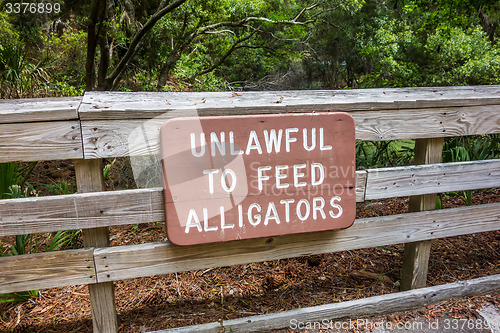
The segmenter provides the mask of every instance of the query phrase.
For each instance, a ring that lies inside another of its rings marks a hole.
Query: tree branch
[[[106,9],[105,2],[98,0],[94,0],[91,5],[90,22],[88,26],[87,39],[87,50],[85,71],[86,73],[86,90],[93,90],[94,88],[96,78],[95,67],[95,62],[94,62],[103,20],[104,20],[104,12]]]
[[[236,49],[240,48],[245,47],[245,45],[238,45],[245,41],[249,39],[253,36],[254,33],[253,33],[249,35],[236,41],[226,53],[217,61],[211,66],[208,68],[198,73],[197,76],[200,76],[211,72],[221,65]]]
[[[313,9],[318,6],[318,4],[314,4],[308,7],[303,8],[296,16],[292,21],[296,21],[307,11]]]
[[[294,25],[305,25],[314,22],[314,20],[296,21],[308,10],[315,8],[318,5],[313,5],[302,9],[300,13],[296,15],[294,19],[290,20],[275,21],[264,17],[247,17],[239,21],[228,21],[220,22],[202,27],[198,31],[194,33],[198,35],[211,33],[209,31],[225,27],[238,27],[245,26],[246,23],[258,21],[262,22],[266,22],[275,24]]]
[[[236,34],[231,30],[227,29],[223,29],[225,30],[209,31],[204,33],[207,34],[219,34],[230,33],[234,35]]]
[[[193,39],[197,36],[204,34],[220,34],[224,32],[229,32],[233,33],[231,30],[227,29],[218,30],[222,28],[235,27],[244,27],[253,30],[251,34],[236,41],[226,53],[210,67],[198,73],[196,76],[200,76],[211,72],[221,65],[235,50],[242,48],[265,48],[261,46],[247,45],[241,45],[241,43],[251,38],[256,33],[261,31],[260,27],[257,28],[248,23],[253,22],[266,22],[274,24],[293,25],[306,25],[315,21],[313,20],[299,21],[304,13],[318,6],[318,4],[314,4],[304,8],[291,20],[276,21],[263,17],[247,17],[239,21],[228,21],[220,22],[202,27],[192,34]]]
[[[137,50],[138,46],[147,32],[152,29],[155,24],[159,20],[165,15],[170,12],[174,10],[188,0],[177,0],[165,6],[165,1],[160,2],[164,7],[159,7],[159,9],[141,28],[136,34],[132,40],[127,51],[116,67],[110,75],[106,79],[106,88],[111,88],[117,85],[119,76],[121,75],[126,66],[133,56]]]

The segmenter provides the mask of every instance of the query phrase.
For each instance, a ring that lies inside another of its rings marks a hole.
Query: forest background
[[[2,2],[0,14],[0,98],[8,98],[82,95],[85,90],[154,91],[187,91],[319,89],[500,84],[500,2],[496,0],[337,0],[321,1],[299,0],[268,1],[214,0],[100,0],[87,1],[67,0],[52,1],[51,12],[39,6],[35,12],[29,6],[17,14],[8,0]]]

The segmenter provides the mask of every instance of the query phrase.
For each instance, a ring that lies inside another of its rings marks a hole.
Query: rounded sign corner
[[[183,246],[192,245],[188,242],[186,242],[186,239],[182,237],[178,237],[182,235],[179,233],[174,232],[170,232],[170,229],[166,225],[167,240],[171,243],[177,246]]]

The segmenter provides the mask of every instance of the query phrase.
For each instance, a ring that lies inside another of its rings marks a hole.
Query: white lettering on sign
[[[313,151],[316,145],[316,128],[312,128],[311,131],[312,135],[311,133],[312,138],[311,141],[311,146],[308,145],[307,142],[308,141],[307,130],[308,129],[304,128],[303,133],[303,139],[304,149],[308,150],[307,151]]]
[[[288,223],[295,220],[305,221],[311,217],[314,220],[326,220],[329,216],[334,219],[341,218],[343,211],[342,207],[338,202],[342,199],[338,196],[332,196],[328,202],[330,207],[325,207],[326,203],[324,197],[315,197],[310,200],[304,198],[299,200],[295,205],[295,199],[284,199],[277,203],[285,208],[285,212],[284,216],[278,213],[277,204],[271,200],[264,209],[258,203],[252,203],[246,207],[241,204],[238,205],[238,227],[243,228],[248,223],[251,227],[256,227],[260,225],[267,226],[271,223],[280,224],[282,220]],[[219,225],[221,230],[235,228],[236,224],[228,224],[226,221],[226,210],[224,206],[220,206],[219,211],[220,223],[217,225],[209,225],[207,215],[207,208],[203,208],[203,226],[199,217],[194,209],[190,209],[187,219],[187,223],[185,227],[185,233],[189,234],[192,229],[203,232],[219,231]]]
[[[250,131],[245,151],[240,149],[235,146],[234,132],[229,130],[227,142],[225,132],[211,132],[209,136],[210,143],[207,143],[205,133],[200,133],[198,143],[195,132],[190,134],[190,142],[191,152],[194,157],[203,157],[207,151],[206,147],[210,146],[211,156],[215,157],[218,154],[222,156],[229,154],[233,156],[244,154],[249,155],[253,153],[263,154],[263,147],[256,131]],[[283,132],[282,128],[277,131],[274,129],[263,131],[265,151],[269,154],[273,153],[278,154],[281,150],[283,142],[284,144],[284,151],[289,152],[292,150],[293,144],[298,141],[295,133],[299,132],[299,128],[286,128]],[[319,142],[319,150],[323,151],[332,150],[332,146],[325,143],[325,137],[324,128],[319,128],[318,132],[314,127],[309,133],[307,128],[302,129],[303,141],[303,149],[307,151],[313,151],[317,146],[317,142]],[[226,148],[226,142],[229,143],[229,153]]]
[[[280,203],[285,205],[285,220],[286,222],[290,222],[290,204],[295,202],[295,200],[293,199],[282,199],[284,200],[280,200]]]
[[[341,198],[338,196],[333,196],[330,201],[330,205],[338,210],[337,214],[334,214],[330,209],[329,213],[332,218],[338,218],[342,215],[343,211],[342,206],[339,206],[341,205],[335,203],[335,201],[341,201]]]
[[[236,185],[236,175],[234,171],[230,169],[227,169],[222,172],[221,183],[221,185],[223,188],[225,192],[229,193],[233,191],[235,189]],[[228,186],[227,183],[226,179],[227,175],[230,175],[232,180],[231,182],[231,186]]]
[[[212,156],[216,156],[216,148],[218,148],[220,155],[224,156],[226,154],[225,145],[225,133],[223,132],[220,133],[220,140],[217,136],[213,131],[210,135],[211,147],[211,152]]]
[[[307,183],[305,182],[300,182],[299,179],[300,178],[304,177],[306,175],[302,172],[300,172],[297,170],[306,168],[306,164],[299,164],[293,166],[294,174],[294,185],[297,189],[297,187],[302,187],[307,186]]]
[[[250,154],[252,149],[256,149],[259,154],[262,154],[262,150],[260,144],[256,131],[251,131],[250,134],[245,154],[248,155]]]
[[[311,185],[316,186],[321,185],[323,182],[325,178],[325,167],[320,163],[312,163],[311,166]],[[319,177],[320,178],[316,179],[316,170],[320,171],[319,172]]]
[[[322,151],[331,150],[334,148],[330,145],[325,145],[324,142],[324,129],[322,128],[319,129],[320,135],[319,133],[320,146],[320,150]]]
[[[200,133],[198,143],[196,133],[190,133],[190,141],[191,152],[194,157],[202,157],[208,152],[206,147],[210,147],[209,153],[212,157],[229,154],[233,156],[245,154],[277,154],[283,151],[290,152],[294,146],[298,142],[297,135],[300,131],[297,127],[292,128],[264,130],[262,134],[264,139],[262,144],[255,129],[249,132],[246,147],[244,151],[235,146],[234,132],[229,130],[227,138],[225,132],[210,132],[208,136],[211,142],[207,142],[205,133]],[[288,223],[294,218],[305,222],[311,215],[313,220],[332,218],[337,219],[342,215],[343,210],[340,204],[340,197],[334,196],[328,202],[331,209],[325,210],[326,200],[322,197],[314,197],[311,202],[306,199],[301,199],[297,202],[293,199],[283,199],[278,203],[284,207],[285,215],[280,217],[275,203],[271,201],[265,209],[255,202],[246,207],[246,215],[242,204],[238,205],[238,227],[243,228],[246,222],[255,227],[262,224],[266,227],[270,223],[280,224],[282,220]],[[308,166],[303,163],[291,165],[261,166],[257,168],[257,186],[260,192],[273,176],[273,186],[278,189],[297,188],[305,187],[309,185],[318,186],[324,182],[326,175],[325,166],[320,163],[316,162],[310,164],[310,171],[307,177],[305,171]],[[235,224],[226,224],[225,210],[223,206],[219,206],[220,225],[209,225],[207,208],[203,208],[203,226],[195,209],[190,209],[187,218],[185,229],[185,233],[189,233],[191,229],[208,232],[221,230],[234,228]],[[210,194],[215,194],[215,178],[220,176],[220,184],[225,193],[230,193],[236,188],[237,178],[235,172],[229,169],[209,169],[203,170],[203,174],[208,176],[208,189]],[[317,149],[324,151],[333,149],[332,145],[326,144],[324,136],[324,128],[302,128],[302,148],[308,152]],[[229,149],[225,148],[228,142]],[[296,205],[292,209],[292,204]]]
[[[190,137],[191,139],[191,153],[196,157],[202,157],[205,153],[206,142],[205,137],[205,133],[201,132],[203,133],[200,133],[200,141],[201,143],[200,148],[200,152],[197,152],[196,147],[196,138],[195,133],[191,133]]]
[[[231,130],[229,133],[230,150],[230,154],[233,156],[235,156],[240,155],[244,153],[241,149],[236,150],[235,148],[234,139],[234,134]]]
[[[211,228],[208,224],[208,210],[207,208],[203,208],[204,227],[204,230],[207,231],[217,231],[218,229],[218,227],[216,226],[212,226]]]
[[[214,193],[214,173],[218,173],[220,171],[217,169],[206,169],[208,170],[203,170],[203,174],[208,175],[209,185],[208,183],[210,195]]]
[[[285,128],[285,133],[286,151],[289,152],[290,152],[291,148],[291,143],[296,142],[297,142],[297,138],[293,137],[291,137],[291,133],[294,133],[299,131],[299,129],[297,128],[287,128],[286,130]]]
[[[271,129],[269,132],[266,130],[263,131],[265,140],[267,153],[272,153],[274,145],[274,149],[275,153],[279,153],[280,151],[282,134],[283,130],[281,129],[279,130],[277,134],[275,129]]]
[[[163,169],[165,177],[165,209],[168,238],[175,245],[188,245],[338,229],[349,227],[355,219],[356,190],[355,157],[355,122],[349,114],[340,112],[305,114],[264,115],[213,117],[186,117],[170,119],[162,125],[160,131]]]
[[[281,189],[285,189],[289,187],[291,185],[288,183],[281,183],[281,180],[287,178],[287,175],[285,174],[280,173],[288,169],[288,165],[279,165],[275,167],[276,174],[275,172],[276,184],[276,188]]]
[[[305,177],[305,173],[301,170],[306,168],[307,164],[298,164],[291,167],[287,165],[281,165],[275,166],[275,185],[277,189],[285,189],[289,187],[290,183],[282,182],[289,177],[285,172],[289,169],[293,169],[293,184],[295,188],[307,186],[307,182],[299,180]],[[310,184],[314,186],[321,185],[325,179],[325,167],[320,163],[311,163],[311,169]],[[273,166],[259,166],[257,169],[258,190],[262,191],[265,182],[271,178],[268,174],[264,174],[273,169]],[[211,194],[213,189],[212,185],[213,179],[209,179],[209,188]],[[204,170],[202,173],[212,175],[213,170]]]

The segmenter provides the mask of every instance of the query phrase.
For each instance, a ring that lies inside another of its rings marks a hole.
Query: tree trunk
[[[483,28],[486,32],[491,42],[494,42],[494,36],[496,29],[498,25],[498,22],[496,22],[492,23],[492,21],[490,17],[484,11],[482,5],[479,8],[478,13],[480,18],[481,24]]]
[[[96,65],[95,60],[96,56],[97,46],[100,45],[102,54],[103,47],[102,44],[105,39],[107,44],[107,32],[103,22],[107,17],[107,13],[109,2],[108,0],[104,1],[97,0],[93,0],[91,5],[90,22],[88,26],[87,48],[86,67],[86,90],[94,90],[96,87],[96,79],[100,80],[100,75],[96,78]],[[107,59],[103,60],[101,54],[101,63]],[[103,70],[100,68],[99,73]],[[109,58],[108,60],[108,67],[109,65]]]
[[[172,71],[180,57],[178,54],[174,54],[172,53],[165,62],[161,68],[156,88],[157,88],[157,91],[162,91],[162,90],[166,84],[167,81],[170,73]]]
[[[183,53],[194,38],[194,34],[193,36],[184,36],[181,40],[185,41],[182,43],[176,43],[174,47],[174,41],[172,41],[172,51],[165,62],[161,68],[156,88],[157,88],[157,91],[162,91],[171,72],[174,68],[177,62],[180,58],[182,53]]]
[[[87,34],[87,46],[86,65],[85,69],[86,81],[86,90],[93,90],[95,83],[95,66],[94,61],[96,53],[97,41],[97,33],[96,35],[99,8],[100,0],[94,0],[91,5],[91,10]]]

